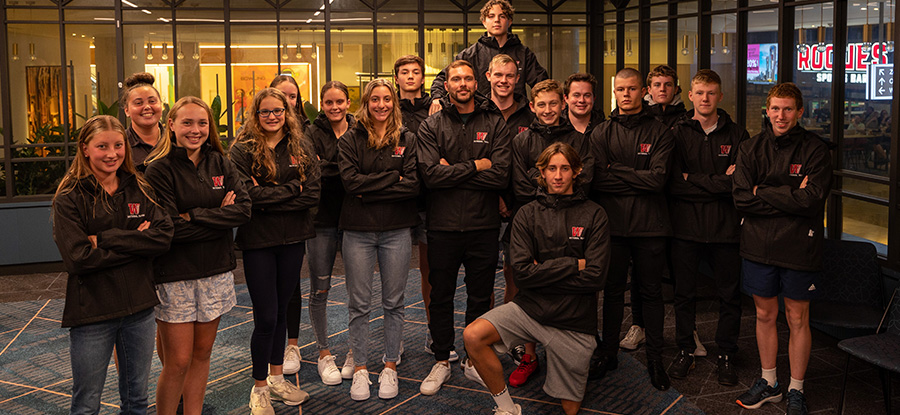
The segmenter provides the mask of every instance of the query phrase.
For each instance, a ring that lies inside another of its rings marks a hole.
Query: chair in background
[[[900,286],[894,292],[887,310],[884,314],[876,334],[843,340],[838,343],[838,347],[848,353],[848,361],[844,373],[838,409],[838,415],[842,414],[844,397],[849,367],[849,356],[853,356],[878,367],[885,401],[886,414],[891,415],[891,373],[900,373],[900,297]]]

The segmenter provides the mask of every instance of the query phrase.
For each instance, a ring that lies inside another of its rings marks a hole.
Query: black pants
[[[432,349],[437,361],[448,360],[450,351],[454,350],[455,335],[454,320],[454,301],[460,264],[465,266],[465,280],[467,295],[465,319],[466,326],[489,310],[494,286],[498,249],[499,229],[459,232],[428,231],[428,259],[430,267],[429,281],[431,288],[429,311],[430,315],[429,329],[433,340]]]
[[[666,237],[622,237],[612,236],[611,241],[611,260],[604,295],[602,332],[603,338],[603,355],[614,356],[618,352],[621,329],[624,313],[624,293],[626,289],[629,265],[633,262],[631,279],[633,286],[639,286],[640,304],[645,326],[647,356],[649,360],[661,360],[661,353],[664,345],[663,332],[664,312],[661,285],[662,273],[665,267]]]
[[[692,352],[696,346],[693,337],[695,327],[697,286],[700,275],[699,268],[701,259],[705,259],[712,269],[719,305],[719,317],[716,334],[716,343],[721,351],[727,353],[737,353],[737,343],[740,327],[741,310],[740,285],[741,263],[738,244],[718,243],[702,243],[673,238],[671,243],[672,251],[673,276],[675,280],[675,297],[674,306],[676,318],[676,341],[680,349]]]

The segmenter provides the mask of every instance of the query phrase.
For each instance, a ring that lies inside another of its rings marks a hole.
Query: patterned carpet
[[[300,343],[303,356],[303,366],[297,378],[302,388],[311,394],[311,400],[298,407],[289,407],[279,403],[274,404],[277,414],[420,414],[424,413],[467,414],[487,414],[494,405],[487,391],[465,378],[459,366],[454,364],[451,380],[434,396],[419,395],[419,386],[435,361],[423,350],[426,321],[420,290],[419,270],[411,269],[408,282],[404,334],[405,352],[398,370],[400,377],[399,396],[389,401],[377,398],[377,374],[381,369],[380,358],[384,351],[381,310],[372,313],[369,366],[372,382],[372,398],[361,403],[349,399],[350,380],[338,386],[325,386],[318,378],[315,365],[316,350],[307,310],[303,311]],[[0,303],[0,414],[64,414],[68,412],[71,389],[68,332],[59,327],[63,300]],[[237,285],[238,306],[222,318],[214,352],[203,414],[248,414],[247,403],[252,382],[250,376],[249,339],[253,327],[249,296],[245,285]],[[650,386],[645,367],[630,355],[619,353],[619,368],[602,381],[589,383],[581,414],[703,414],[674,389],[661,393]],[[328,311],[331,350],[340,365],[348,348],[346,296],[343,276],[335,276]],[[544,377],[543,369],[521,388],[510,388],[512,396],[526,414],[562,413],[558,401],[544,393],[541,387]],[[101,413],[116,413],[118,400],[115,366],[110,363]],[[462,350],[463,313],[456,312],[457,350]],[[160,367],[158,360],[154,359],[151,377],[151,402],[155,401],[154,390]],[[456,298],[456,310],[465,310],[465,286],[459,285]],[[498,302],[502,300],[504,282],[502,272],[498,271],[495,292]],[[500,357],[507,375],[514,369],[510,358]],[[377,277],[374,293],[381,293]],[[308,293],[308,280],[303,279],[304,291]],[[539,349],[539,357],[543,360],[543,351]]]

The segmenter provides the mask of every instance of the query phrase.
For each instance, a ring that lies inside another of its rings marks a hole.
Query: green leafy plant
[[[308,118],[311,122],[315,120],[318,115],[319,111],[313,104],[308,101],[303,101],[303,109]]]

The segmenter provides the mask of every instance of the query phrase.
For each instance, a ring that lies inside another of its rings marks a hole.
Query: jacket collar
[[[618,108],[614,109],[609,118],[611,121],[619,123],[628,128],[633,128],[646,121],[653,118],[648,110],[648,106],[645,103],[642,107],[640,112],[636,114],[619,114]]]
[[[542,205],[548,208],[555,209],[565,208],[582,203],[587,200],[587,197],[577,182],[573,184],[573,194],[569,195],[555,195],[547,193],[542,185],[537,188],[537,196],[536,200]]]
[[[706,134],[698,120],[692,119],[695,113],[693,109],[686,112],[683,117],[679,120],[677,124],[686,126],[704,134]],[[715,130],[712,132],[718,132],[723,129],[728,125],[733,122],[728,113],[724,110],[720,108],[717,108],[718,119]]]
[[[405,99],[399,99],[400,104],[402,110],[410,112],[415,112],[415,111],[428,108],[431,104],[432,98],[428,93],[422,92],[422,96],[413,100]],[[398,96],[399,98],[399,91]]]
[[[486,46],[497,50],[501,49],[496,39],[492,36],[485,32],[479,39],[478,42]],[[521,42],[517,35],[510,32],[507,36],[507,42],[503,46],[503,48],[507,48],[514,47],[522,43]]]
[[[574,131],[574,127],[570,123],[567,118],[560,116],[558,124],[554,126],[544,125],[536,116],[529,128],[537,133],[547,142],[553,141],[554,138],[560,137],[573,131]]]

